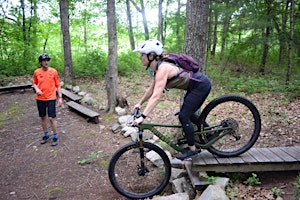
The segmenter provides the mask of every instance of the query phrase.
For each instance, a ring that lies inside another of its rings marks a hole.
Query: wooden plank
[[[281,149],[279,148],[271,148],[269,149],[279,157],[285,161],[286,162],[296,162],[297,160],[291,156]]]
[[[99,123],[99,119],[98,117],[100,114],[94,111],[79,104],[73,101],[70,101],[66,103],[68,106],[72,108],[89,117],[96,123]]]
[[[73,101],[69,101],[71,102],[67,102],[66,104],[74,109],[75,109],[86,115],[90,117],[95,117],[100,115],[100,114],[94,111],[89,109],[89,108],[83,106]]]
[[[224,158],[216,157],[216,158],[220,165],[221,164],[231,164],[232,163],[229,158]]]
[[[199,173],[194,171],[192,171],[192,161],[184,161],[185,167],[188,174],[190,180],[194,188],[196,188],[198,186],[202,186],[204,184],[203,181],[200,180]]]
[[[194,159],[193,157],[193,163],[196,163],[198,165],[206,165],[205,159],[204,158],[201,152],[197,157],[196,155]]]
[[[256,162],[268,162],[270,161],[269,158],[268,158],[264,155],[259,152],[256,148],[252,148],[250,152],[249,150],[249,152],[252,156],[253,157],[258,161]]]
[[[243,154],[239,156],[243,159],[244,163],[251,163],[256,162],[256,159],[248,152],[251,151],[251,148],[249,151],[244,153],[245,154]]]
[[[282,162],[269,163],[265,163],[259,162],[257,163],[246,163],[234,164],[236,163],[229,164],[209,165],[193,165],[192,168],[193,171],[199,171],[203,172],[207,171],[224,172],[244,172],[273,171],[285,171],[300,170],[300,162],[292,162],[288,163],[286,162],[280,163]]]
[[[229,159],[231,163],[244,163],[244,160],[240,157],[230,157]]]
[[[202,157],[203,161],[204,159],[205,164],[217,164],[219,163],[215,157],[209,152],[206,150],[201,152],[200,152],[199,156]],[[193,161],[194,163],[194,158]]]
[[[271,151],[269,148],[258,148],[256,149],[267,157],[273,162],[283,162],[285,161]]]
[[[78,102],[83,98],[63,88],[61,88],[61,91],[63,96],[68,98],[69,99],[73,101]]]
[[[5,91],[16,90],[20,89],[24,89],[31,88],[32,86],[32,84],[24,84],[20,85],[16,85],[8,86],[0,87],[0,92]]]
[[[294,146],[292,147],[280,147],[280,149],[284,151],[297,160],[300,161],[300,146]]]

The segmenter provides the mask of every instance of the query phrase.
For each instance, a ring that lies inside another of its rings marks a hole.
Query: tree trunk
[[[175,15],[176,19],[176,32],[175,30],[176,36],[176,44],[177,48],[175,49],[182,49],[182,45],[183,43],[182,39],[183,39],[180,35],[180,29],[182,25],[180,18],[181,5],[181,1],[179,0],[177,0],[177,6],[176,17]]]
[[[159,0],[158,9],[158,28],[157,39],[160,41],[162,41],[163,35],[163,21],[162,10],[162,6],[163,0]]]
[[[218,13],[215,9],[214,14],[214,22],[213,37],[213,41],[211,53],[212,57],[215,57],[216,48],[217,44],[217,36],[218,20]]]
[[[184,52],[192,57],[198,62],[200,66],[204,66],[204,61],[205,51],[208,20],[209,0],[189,0],[187,1],[186,12],[186,18],[185,37]]]
[[[72,61],[71,46],[69,30],[69,23],[68,4],[68,0],[60,0],[59,4],[60,8],[60,9],[61,29],[63,38],[64,59],[64,79],[65,83],[71,85],[73,82],[73,76]]]
[[[129,38],[130,42],[131,50],[134,50],[135,48],[135,43],[133,33],[132,23],[131,14],[130,4],[129,0],[126,0],[126,10],[127,18],[129,26],[128,29],[129,34]]]
[[[226,40],[227,38],[229,25],[230,21],[230,17],[231,13],[229,13],[229,0],[225,0],[226,6],[225,16],[224,18],[223,25],[222,38],[221,51],[221,55],[220,57],[221,61],[223,59],[225,54]]]
[[[115,0],[108,0],[107,3],[107,17],[108,39],[108,44],[109,42],[108,51],[108,65],[106,69],[106,87],[108,104],[107,108],[107,112],[112,113],[116,112],[115,111],[115,107],[117,102],[117,81],[118,77],[117,64],[118,66],[117,57],[117,40],[116,21]]]
[[[265,34],[263,38],[264,39],[263,52],[262,58],[259,71],[261,73],[264,75],[265,73],[265,67],[268,55],[269,43],[268,43],[270,35],[270,21],[271,9],[271,4],[270,0],[266,0],[267,8],[266,19],[266,27]]]
[[[131,0],[131,1],[135,7],[142,15],[144,30],[145,36],[145,40],[148,40],[149,38],[149,34],[147,21],[146,16],[144,2],[143,0],[140,0],[141,8],[139,8],[134,0]]]
[[[290,79],[291,70],[292,60],[292,47],[294,35],[294,0],[291,0],[290,3],[290,36],[289,40],[288,55],[288,67],[287,71],[286,80],[287,84],[289,83]]]

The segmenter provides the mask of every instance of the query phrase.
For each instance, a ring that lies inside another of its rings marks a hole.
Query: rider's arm
[[[153,77],[151,85],[149,87],[146,91],[141,99],[141,100],[137,103],[141,105],[145,102],[152,96],[155,83],[155,81]]]
[[[167,82],[169,71],[170,71],[169,68],[165,67],[160,67],[157,72],[155,78],[156,79],[152,82],[153,86],[153,91],[151,97],[150,97],[147,105],[143,112],[144,116],[148,116],[150,113],[155,107],[159,102],[161,95],[162,94]]]

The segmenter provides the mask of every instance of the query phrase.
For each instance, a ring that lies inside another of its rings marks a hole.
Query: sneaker
[[[51,146],[56,146],[58,143],[58,138],[53,138],[53,140],[51,144]]]
[[[193,151],[189,149],[184,149],[181,154],[176,155],[176,158],[180,160],[185,160],[185,159],[193,156],[196,155],[201,152],[201,149],[196,149],[198,150]]]
[[[45,144],[49,138],[49,136],[47,137],[48,136],[43,136],[42,141],[41,139],[40,144]]]

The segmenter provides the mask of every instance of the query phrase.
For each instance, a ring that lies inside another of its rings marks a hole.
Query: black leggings
[[[200,80],[200,82],[195,81],[193,80],[189,80],[191,81],[191,85],[184,98],[184,101],[179,113],[179,121],[181,122],[183,131],[185,134],[186,139],[189,146],[193,146],[195,144],[194,135],[194,128],[192,124],[192,122],[196,125],[199,117],[199,116],[195,114],[198,109],[199,111],[199,109],[204,102],[210,92],[211,88],[211,83],[207,76],[199,72],[193,74],[193,77]]]

